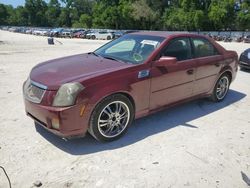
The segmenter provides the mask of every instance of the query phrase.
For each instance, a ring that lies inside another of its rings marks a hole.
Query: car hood
[[[124,63],[102,58],[103,57],[96,56],[92,54],[78,54],[80,55],[75,55],[52,60],[39,64],[33,68],[30,74],[30,79],[35,82],[36,82],[45,86],[50,90],[57,90],[62,84],[70,82],[79,81],[83,81],[88,78],[95,76],[100,75],[117,70],[127,67],[128,65]]]
[[[248,55],[249,52],[250,54],[250,48],[246,49],[243,53],[244,55]]]

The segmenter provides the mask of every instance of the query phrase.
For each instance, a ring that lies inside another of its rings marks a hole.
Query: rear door
[[[219,51],[214,47],[212,43],[209,42],[206,38],[196,37],[192,37],[191,39],[194,52],[194,55],[197,62],[197,66],[195,79],[195,83],[193,93],[195,95],[206,93],[211,90],[212,87],[213,89],[213,85],[216,80],[219,73],[220,72],[223,60],[223,55],[219,54]]]
[[[151,86],[150,105],[150,109],[152,110],[165,105],[177,102],[184,99],[191,97],[193,94],[193,90],[195,74],[196,70],[195,71],[196,62],[192,58],[192,53],[190,41],[189,37],[180,37],[171,40],[162,51],[159,56],[177,57],[177,61],[176,63],[165,68],[165,67],[160,68],[156,66],[152,65],[151,76]]]

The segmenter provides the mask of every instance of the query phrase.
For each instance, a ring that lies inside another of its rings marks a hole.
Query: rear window
[[[193,43],[194,47],[194,51],[195,55],[196,58],[217,55],[219,54],[217,50],[207,39],[197,38],[192,38]]]

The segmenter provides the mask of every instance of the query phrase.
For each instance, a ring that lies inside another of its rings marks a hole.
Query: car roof
[[[195,37],[200,36],[206,37],[204,35],[196,34],[185,32],[179,32],[163,31],[139,31],[141,32],[137,32],[129,33],[129,35],[144,35],[155,36],[162,37],[166,38],[176,36],[174,37],[178,36],[193,37],[191,36]]]

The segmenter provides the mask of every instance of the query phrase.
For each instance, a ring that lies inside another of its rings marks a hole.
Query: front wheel
[[[108,97],[104,99],[97,105],[92,114],[90,119],[89,132],[95,138],[100,141],[112,141],[117,139],[121,137],[126,131],[129,126],[132,122],[134,118],[134,109],[132,104],[130,100],[126,97],[123,95],[117,94]]]
[[[230,83],[230,78],[228,74],[223,74],[218,80],[214,88],[213,93],[211,97],[212,100],[216,102],[219,102],[223,100],[227,94],[229,89]]]

